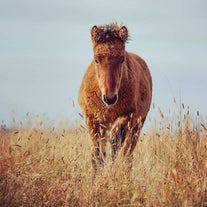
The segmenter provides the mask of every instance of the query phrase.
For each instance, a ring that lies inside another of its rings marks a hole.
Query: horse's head
[[[128,32],[125,26],[120,27],[115,24],[101,26],[100,27],[94,26],[91,30],[91,36],[93,44],[94,56],[94,62],[96,66],[96,75],[101,93],[103,102],[107,105],[113,105],[117,103],[118,99],[118,94],[120,87],[123,71],[122,73],[123,64],[125,60],[125,44],[128,38]]]

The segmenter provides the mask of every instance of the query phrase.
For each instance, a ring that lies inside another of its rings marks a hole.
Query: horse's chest
[[[110,108],[110,110],[108,107],[102,106],[104,107],[100,107],[94,108],[93,113],[94,118],[99,121],[103,123],[113,123],[119,115],[116,110],[114,110]]]
[[[128,108],[120,107],[118,105],[114,105],[114,106],[107,107],[107,106],[100,107],[95,109],[94,112],[94,117],[98,122],[103,123],[107,125],[109,124],[109,125],[114,123],[118,117],[120,117],[126,114],[128,110]]]
[[[89,99],[88,99],[90,104],[88,105],[89,107],[90,114],[98,121],[102,123],[107,123],[107,124],[115,122],[116,119],[121,116],[125,115],[129,112],[133,111],[134,108],[133,101],[128,99],[127,93],[121,94],[120,93],[120,98],[117,103],[117,104],[110,106],[106,106],[103,102],[100,97],[101,95],[95,93],[94,92],[93,97],[91,95]]]

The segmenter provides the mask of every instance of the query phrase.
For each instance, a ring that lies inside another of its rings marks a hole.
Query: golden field
[[[112,165],[108,156],[105,167],[92,182],[91,150],[91,142],[83,126],[49,126],[41,120],[28,127],[21,126],[12,130],[6,130],[3,125],[0,134],[0,207],[57,206],[99,206],[114,207],[118,206],[155,207],[207,207],[207,130],[205,120],[201,117],[199,113],[193,115],[182,105],[182,109],[175,112],[169,112],[166,116],[161,110],[157,110],[159,113],[159,121],[151,118],[147,120],[150,126],[142,134],[133,155],[133,166],[130,174],[126,173],[127,165],[123,160],[118,160]]]

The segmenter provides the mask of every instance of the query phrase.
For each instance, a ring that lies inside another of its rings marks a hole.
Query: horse
[[[88,132],[92,141],[93,150],[92,153],[92,165],[95,172],[99,166],[104,166],[104,162],[106,154],[106,145],[108,141],[111,148],[111,156],[113,161],[119,157],[130,157],[136,145],[143,125],[151,105],[152,91],[152,80],[150,72],[146,63],[141,57],[133,53],[130,53],[125,50],[125,46],[129,38],[127,26],[120,26],[114,22],[110,24],[97,26],[93,26],[91,30],[91,37],[93,48],[94,58],[85,73],[79,88],[78,101],[84,117]]]

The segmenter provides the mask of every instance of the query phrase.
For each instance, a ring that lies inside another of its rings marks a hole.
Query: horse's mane
[[[127,34],[127,35],[122,32],[123,30],[123,29],[127,31],[127,30],[125,26],[120,25],[120,26],[116,23],[112,23],[110,24],[103,25],[96,27],[98,26],[94,26],[92,29],[92,32],[93,33],[93,29],[95,28],[95,32],[96,33],[91,36],[94,37],[95,42],[99,43],[103,43],[113,41],[114,39],[118,39],[122,41],[122,42],[126,42],[128,39],[128,31]]]

